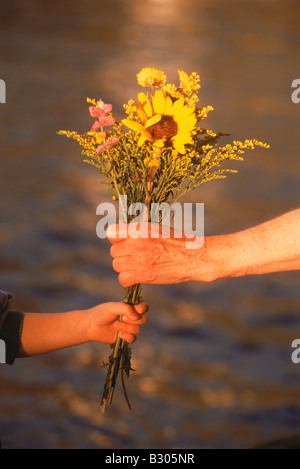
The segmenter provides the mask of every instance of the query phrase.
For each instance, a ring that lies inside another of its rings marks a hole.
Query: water
[[[7,102],[0,107],[1,168],[0,177],[0,287],[16,294],[15,307],[28,311],[57,312],[89,307],[101,302],[121,299],[124,293],[111,266],[108,241],[96,238],[96,205],[109,199],[94,168],[84,165],[77,145],[55,134],[58,129],[87,130],[91,124],[85,97],[96,97],[112,103],[117,114],[123,117],[122,104],[138,92],[135,75],[144,66],[155,66],[164,70],[170,82],[177,79],[177,68],[201,75],[201,104],[215,106],[206,121],[210,129],[230,131],[233,139],[256,138],[270,143],[270,150],[259,149],[246,155],[246,162],[233,165],[240,171],[226,180],[205,185],[184,200],[205,202],[205,229],[207,234],[227,233],[249,227],[297,207],[299,196],[299,107],[291,101],[291,82],[299,77],[300,5],[296,0],[237,1],[203,0],[149,0],[75,1],[1,0],[1,61],[0,76],[7,84]],[[119,386],[112,405],[104,417],[98,410],[105,374],[101,366],[110,350],[103,344],[91,344],[16,362],[13,367],[0,365],[1,445],[7,448],[245,448],[300,432],[300,368],[291,361],[291,342],[300,336],[300,272],[284,273],[220,281],[213,284],[189,284],[164,287],[144,287],[144,297],[150,304],[149,320],[133,348],[135,372],[127,384],[134,411],[128,411]]]

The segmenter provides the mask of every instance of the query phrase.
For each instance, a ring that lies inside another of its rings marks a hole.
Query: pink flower
[[[89,110],[91,117],[101,117],[106,115],[106,112],[102,109],[96,106],[91,106],[90,105]]]
[[[99,121],[95,121],[90,131],[91,132],[96,132],[100,127]]]
[[[109,126],[113,125],[116,121],[116,119],[112,117],[108,116],[100,116],[98,120],[101,127],[108,126]]]
[[[98,105],[100,109],[104,111],[106,113],[108,113],[112,111],[112,105],[110,104],[105,104],[100,98],[98,104]]]
[[[97,147],[96,154],[96,155],[100,155],[103,151],[107,150],[118,143],[119,142],[119,138],[115,137],[113,137]]]
[[[95,131],[99,129],[100,127],[109,126],[113,125],[116,121],[116,119],[110,116],[108,116],[108,114],[112,109],[112,105],[110,104],[106,104],[100,99],[98,103],[98,106],[91,106],[90,105],[89,110],[91,117],[99,118],[97,119],[99,120],[95,122],[92,127],[91,131]]]
[[[112,105],[110,104],[106,104],[100,99],[98,103],[98,106],[91,106],[90,105],[89,110],[91,117],[101,117],[108,114],[108,113],[112,111]]]
[[[95,131],[100,127],[109,126],[113,125],[116,121],[116,119],[112,117],[105,115],[104,115],[100,117],[99,116],[98,121],[96,121],[93,125],[91,131]]]

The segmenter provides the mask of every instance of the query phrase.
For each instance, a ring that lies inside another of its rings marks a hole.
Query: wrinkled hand
[[[119,283],[125,287],[140,283],[145,284],[174,284],[186,282],[193,280],[195,271],[198,267],[200,251],[202,259],[205,252],[205,247],[198,249],[187,249],[187,239],[183,233],[181,233],[181,238],[175,238],[175,232],[170,230],[170,237],[163,237],[162,227],[155,224],[155,230],[160,230],[155,238],[151,236],[151,228],[153,224],[146,222],[138,223],[141,236],[137,238],[133,238],[128,235],[128,229],[129,225],[124,224],[116,225],[110,225],[107,231],[108,240],[114,245],[111,248],[111,254],[113,258],[113,267],[115,271],[119,273]]]
[[[115,342],[117,337],[117,331],[120,331],[120,338],[129,343],[135,342],[136,336],[140,331],[141,327],[139,326],[146,324],[147,318],[145,314],[149,309],[147,303],[142,303],[138,305],[131,306],[122,302],[112,302],[102,304],[90,309],[86,313],[86,317],[88,321],[88,333],[90,341],[98,341],[104,343],[111,344]],[[123,316],[122,321],[117,320],[121,314]]]

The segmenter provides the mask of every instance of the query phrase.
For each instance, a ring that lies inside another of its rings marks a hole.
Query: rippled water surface
[[[201,74],[201,103],[215,108],[206,121],[209,128],[230,131],[233,138],[256,138],[270,143],[270,150],[259,149],[246,155],[246,162],[234,165],[240,171],[226,180],[204,185],[185,200],[205,203],[205,229],[207,234],[218,234],[246,228],[299,206],[299,124],[300,106],[291,102],[291,82],[299,77],[300,5],[296,0],[227,1],[215,0],[90,0],[80,1],[2,0],[0,8],[0,78],[6,81],[8,103],[0,105],[0,287],[16,294],[16,307],[28,311],[57,312],[89,307],[101,302],[121,299],[123,294],[111,265],[108,241],[96,238],[96,205],[109,199],[95,169],[83,163],[78,147],[55,133],[61,128],[85,131],[91,124],[85,97],[96,97],[112,103],[117,114],[123,116],[122,104],[137,94],[136,73],[144,66],[155,66],[164,70],[170,81],[177,80],[177,68]],[[2,445],[7,448],[247,448],[270,440],[300,433],[300,367],[291,362],[291,342],[300,336],[300,272],[285,273],[220,281],[213,284],[185,284],[165,287],[145,286],[143,293],[150,305],[149,320],[133,347],[135,372],[128,382],[128,391],[135,411],[128,411],[119,387],[112,406],[104,417],[99,411],[99,402],[105,375],[101,365],[110,351],[107,345],[91,344],[39,357],[17,361],[13,367],[0,365],[0,428]]]

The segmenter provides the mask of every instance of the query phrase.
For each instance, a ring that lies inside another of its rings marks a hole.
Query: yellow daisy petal
[[[152,101],[153,102],[153,106],[155,113],[159,114],[163,114],[165,112],[166,102],[165,96],[163,92],[159,90],[157,90],[154,97]]]
[[[172,111],[173,103],[171,98],[170,97],[166,97],[165,108],[165,114],[170,115],[171,111]]]
[[[135,131],[140,132],[144,131],[144,127],[142,125],[135,121],[133,121],[129,119],[123,119],[122,122],[122,124]]]
[[[180,112],[180,111],[182,108],[184,104],[184,97],[179,98],[173,105],[173,108],[172,113],[174,114],[178,112]]]
[[[183,143],[178,141],[177,141],[175,142],[174,143],[174,147],[179,153],[184,154],[185,154],[185,148]]]
[[[138,100],[142,105],[145,102],[149,102],[148,98],[146,94],[142,92],[141,92],[139,93],[138,94]]]
[[[156,141],[153,143],[153,147],[154,146],[158,148],[162,148],[163,147],[165,142],[163,142],[165,141],[161,139]]]
[[[182,120],[181,124],[181,128],[188,128],[195,127],[196,123],[197,123],[197,119],[193,116],[189,116],[189,117],[183,120]]]
[[[150,127],[151,126],[155,124],[161,120],[161,115],[159,114],[157,114],[153,116],[149,119],[147,121],[144,126],[145,129]]]
[[[186,117],[188,117],[194,115],[196,114],[194,114],[195,112],[195,108],[190,108],[192,107],[185,106],[185,107],[181,112],[181,117],[182,119]]]
[[[153,114],[153,110],[151,105],[147,97],[144,93],[139,93],[138,95],[138,99],[140,103],[142,108],[146,114],[148,118],[152,116]]]
[[[139,138],[138,142],[138,146],[142,146],[148,139],[146,134],[144,132]]]
[[[146,122],[147,120],[147,116],[144,110],[136,103],[136,107],[135,109],[138,116],[142,122]]]
[[[175,144],[179,143],[188,144],[193,144],[193,140],[190,134],[184,133],[180,133],[182,134],[178,135],[172,139],[173,143]]]

